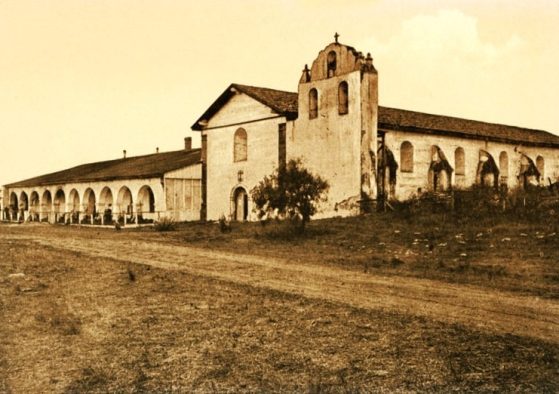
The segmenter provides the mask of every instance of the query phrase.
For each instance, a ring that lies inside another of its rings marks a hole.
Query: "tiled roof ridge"
[[[441,119],[445,118],[451,120],[463,121],[475,123],[481,125],[496,126],[516,129],[519,131],[529,131],[541,133],[545,133],[555,137],[559,138],[559,136],[545,130],[518,126],[499,123],[466,118],[455,116],[438,114],[427,112],[416,111],[392,107],[382,106],[379,105],[379,113],[380,109],[387,110],[391,110],[400,112],[404,112],[412,114],[428,116],[436,117]]]
[[[292,95],[297,95],[297,92],[288,91],[279,89],[264,87],[249,85],[236,83],[232,83],[231,86],[237,88],[244,89],[242,88],[256,89],[261,90],[272,91],[282,93],[286,93]]]
[[[85,163],[66,169],[72,169],[90,165],[106,163],[115,163],[121,161],[123,162],[129,160],[159,155],[159,156],[164,155],[176,153],[183,151],[186,153],[191,153],[195,151],[200,151],[202,148],[194,148],[187,151],[184,149],[180,149],[171,151],[155,152],[146,154],[142,154],[134,156],[130,156],[122,157],[115,159],[102,160],[100,161]],[[55,173],[65,171],[65,169],[61,171],[53,172]],[[44,175],[50,175],[49,173]]]
[[[297,97],[297,93],[277,89],[232,83],[231,87],[236,89],[243,93],[244,93],[270,107],[276,112],[280,114],[284,114],[297,113],[298,108]]]

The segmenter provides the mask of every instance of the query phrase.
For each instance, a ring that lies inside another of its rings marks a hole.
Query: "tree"
[[[329,187],[328,183],[319,176],[313,174],[304,168],[300,159],[292,160],[285,165],[281,166],[270,175],[265,177],[256,187],[251,190],[251,195],[257,214],[260,219],[275,213],[281,217],[300,220],[301,230],[303,231],[306,224],[317,211],[319,202],[327,201],[326,193]]]

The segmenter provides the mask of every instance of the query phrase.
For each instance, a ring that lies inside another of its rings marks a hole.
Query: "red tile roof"
[[[386,130],[396,130],[432,134],[454,135],[465,138],[482,139],[523,144],[551,146],[559,146],[559,136],[545,131],[471,120],[447,116],[437,115],[405,110],[379,106],[379,128]],[[202,130],[203,126],[200,121],[209,120],[229,99],[234,94],[233,88],[246,94],[269,107],[279,114],[284,115],[289,119],[297,118],[298,93],[236,84],[232,84],[208,109],[192,127],[193,130]]]
[[[201,149],[195,149],[189,151],[183,150],[159,153],[80,165],[69,169],[40,176],[6,185],[5,186],[10,188],[19,187],[27,187],[82,182],[107,181],[122,179],[155,178],[162,177],[165,173],[199,163],[201,158]]]
[[[379,128],[389,130],[398,130],[422,133],[454,135],[467,138],[524,144],[559,146],[559,136],[545,131],[471,120],[447,116],[436,115],[385,107],[379,107]]]

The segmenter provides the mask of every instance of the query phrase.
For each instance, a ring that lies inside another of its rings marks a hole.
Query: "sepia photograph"
[[[0,0],[0,393],[403,393],[492,392],[559,393],[559,1],[547,0]]]

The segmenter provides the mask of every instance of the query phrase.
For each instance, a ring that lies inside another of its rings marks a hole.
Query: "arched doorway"
[[[10,195],[9,210],[9,220],[13,221],[17,221],[18,217],[19,206],[17,194],[13,191]]]
[[[20,220],[26,220],[26,213],[28,212],[29,208],[29,204],[28,197],[26,193],[22,191],[20,195],[19,209],[20,213]]]
[[[50,222],[50,220],[52,212],[53,205],[52,200],[52,196],[49,190],[46,190],[43,194],[41,200],[41,209],[40,220],[42,221],[46,221]]]
[[[108,187],[104,187],[101,192],[100,194],[99,201],[99,208],[103,210],[108,209],[112,209],[113,199],[113,195],[111,189]]]
[[[540,178],[540,173],[537,167],[531,158],[521,152],[520,164],[519,181],[521,186],[525,189],[529,188],[531,186],[538,186]]]
[[[246,191],[243,187],[237,187],[234,191],[232,195],[232,204],[233,208],[232,213],[232,219],[236,221],[246,221],[248,217],[248,195]]]
[[[117,197],[117,208],[119,213],[131,214],[133,210],[133,201],[132,194],[129,188],[123,185],[119,191]]]
[[[118,219],[119,223],[124,224],[131,222],[133,219],[133,199],[132,194],[129,188],[125,186],[120,188],[117,197],[116,207],[118,214]]]
[[[66,207],[66,200],[64,190],[60,189],[55,193],[54,202],[54,216],[55,222],[60,222],[64,223]]]
[[[382,197],[388,199],[393,199],[395,196],[395,190],[397,179],[397,171],[399,167],[396,161],[393,153],[387,146],[378,148],[378,160],[377,165],[379,177],[377,181],[379,186],[379,191]]]
[[[431,146],[431,161],[428,173],[428,179],[429,189],[434,192],[444,192],[451,189],[451,184],[452,174],[454,170],[446,158],[443,151],[437,146]]]
[[[476,174],[476,183],[483,187],[493,187],[497,190],[499,183],[499,176],[500,172],[498,167],[492,155],[488,152],[484,150],[480,150],[479,155],[479,159],[478,166]]]
[[[34,191],[33,191],[30,196],[30,220],[33,221],[39,221],[39,216],[41,208],[40,207],[40,201],[38,192]]]
[[[108,187],[104,187],[100,193],[99,202],[99,208],[102,213],[102,224],[111,224],[113,220],[112,218],[113,208],[113,195],[111,189]]]
[[[142,220],[153,220],[154,218],[152,214],[155,213],[155,199],[154,194],[152,190],[149,186],[145,185],[139,190],[137,201],[138,223]]]
[[[71,218],[70,216],[71,223],[79,223],[80,203],[80,199],[78,191],[76,189],[72,189],[69,194],[69,207]]]
[[[84,193],[83,204],[84,216],[82,222],[88,223],[92,223],[96,215],[96,199],[94,191],[89,187]]]

